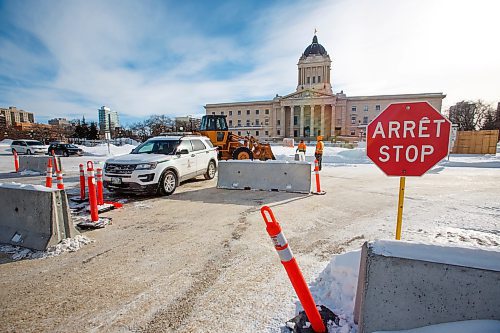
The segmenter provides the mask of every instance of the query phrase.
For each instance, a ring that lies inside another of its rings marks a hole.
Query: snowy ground
[[[394,238],[397,203],[398,179],[387,177],[366,158],[364,150],[326,147],[321,185],[328,193],[324,196],[309,196],[270,192],[229,191],[214,189],[215,181],[192,181],[184,183],[173,196],[165,198],[129,198],[125,208],[104,214],[113,218],[113,225],[84,234],[95,241],[76,252],[42,260],[27,260],[0,265],[0,331],[52,331],[159,332],[163,331],[196,332],[216,331],[247,332],[281,332],[283,324],[295,314],[297,301],[267,235],[258,209],[264,204],[271,206],[282,226],[292,249],[317,300],[335,310],[343,319],[343,327],[338,332],[357,332],[351,320],[357,273],[358,249],[364,241],[379,238]],[[407,178],[402,239],[498,249],[500,245],[500,187],[500,158],[495,156],[451,155],[450,161],[444,160],[423,177]],[[66,187],[74,188],[78,182],[78,164],[91,160],[102,163],[106,158],[107,146],[86,149],[86,156],[63,158]],[[0,182],[43,184],[43,176],[13,176],[12,155],[0,153]],[[277,159],[292,160],[295,152],[292,148],[272,146]],[[132,147],[112,147],[112,154],[127,154]],[[312,160],[313,148],[308,147],[308,160]]]

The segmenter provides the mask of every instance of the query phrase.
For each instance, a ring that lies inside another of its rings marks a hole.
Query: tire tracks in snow
[[[229,239],[226,239],[221,242],[221,252],[207,261],[202,270],[193,274],[193,281],[190,288],[180,297],[167,306],[167,307],[156,312],[153,317],[140,332],[145,333],[156,333],[169,331],[173,332],[180,331],[183,325],[191,315],[195,309],[197,299],[208,291],[216,282],[219,278],[223,270],[230,266],[227,262],[230,256],[235,255],[232,252],[231,243],[239,240],[250,225],[246,217],[251,213],[257,211],[257,206],[263,204],[257,200],[256,205],[249,208],[240,213],[237,221],[233,224],[234,228]]]

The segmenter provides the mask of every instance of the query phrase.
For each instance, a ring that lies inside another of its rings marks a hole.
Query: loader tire
[[[239,148],[235,149],[232,155],[233,159],[236,160],[243,160],[248,159],[253,160],[253,154],[251,150],[249,148],[245,147],[237,147]]]

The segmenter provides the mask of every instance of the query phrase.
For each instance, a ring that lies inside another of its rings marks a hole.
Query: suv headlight
[[[151,163],[137,164],[135,170],[151,170],[156,168],[157,164],[157,162],[153,162]]]

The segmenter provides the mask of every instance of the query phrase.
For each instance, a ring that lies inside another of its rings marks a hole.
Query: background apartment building
[[[362,138],[366,132],[366,125],[390,104],[396,102],[427,101],[440,112],[445,95],[441,93],[427,93],[371,96],[348,96],[342,91],[338,93],[333,93],[331,79],[331,60],[326,50],[318,41],[317,36],[314,36],[312,42],[305,50],[299,59],[296,91],[285,96],[276,95],[273,100],[209,104],[205,105],[206,114],[217,114],[226,115],[230,130],[240,135],[250,135],[263,139],[281,139],[285,137],[303,138],[307,140],[315,140],[316,136],[321,134],[328,139],[332,137]]]
[[[6,127],[14,126],[17,123],[34,123],[34,114],[23,110],[18,110],[15,106],[11,106],[7,108],[0,108],[0,115],[4,116],[5,117],[5,121]]]
[[[120,127],[119,117],[117,112],[116,111],[112,111],[109,107],[103,106],[98,110],[99,127],[101,132],[101,133],[110,132],[116,131],[115,130],[115,129]]]

